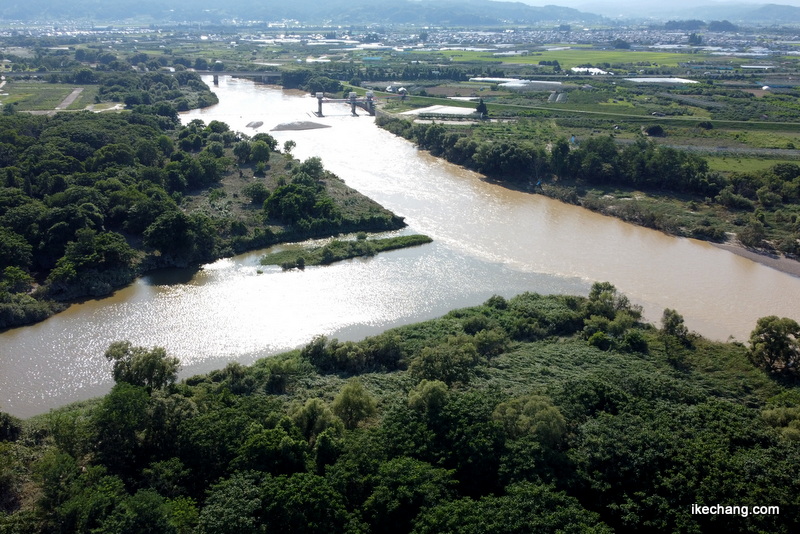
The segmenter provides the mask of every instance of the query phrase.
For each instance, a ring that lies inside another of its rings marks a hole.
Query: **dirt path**
[[[83,90],[83,88],[76,88],[57,106],[56,106],[55,110],[64,110],[70,106],[78,97]]]

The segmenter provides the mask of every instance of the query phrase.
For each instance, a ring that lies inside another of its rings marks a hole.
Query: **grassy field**
[[[63,84],[54,84],[41,81],[19,80],[11,80],[4,86],[3,91],[8,93],[8,97],[0,97],[0,101],[6,104],[15,104],[18,110],[27,111],[35,111],[54,110],[78,86]],[[78,110],[83,109],[94,102],[94,98],[98,93],[98,86],[83,86],[83,91],[78,97],[67,109]]]
[[[19,110],[52,110],[66,98],[72,91],[74,87],[60,84],[49,84],[45,82],[12,80],[8,82],[4,88],[9,95],[4,101],[5,104],[15,104]]]
[[[532,51],[528,55],[510,56],[495,56],[493,51],[488,52],[456,50],[446,50],[431,52],[417,52],[413,54],[422,56],[432,54],[440,55],[453,62],[497,62],[505,64],[537,64],[541,61],[558,61],[563,70],[586,64],[598,65],[604,63],[613,64],[640,64],[648,66],[655,66],[676,67],[682,62],[703,60],[710,56],[702,54],[690,54],[670,52],[637,51],[623,50],[590,50],[578,48],[571,48],[566,50],[558,50]]]
[[[780,163],[789,163],[796,164],[800,163],[800,159],[790,160],[792,159],[772,159],[753,157],[712,156],[705,157],[710,169],[721,172],[760,172],[765,171]]]

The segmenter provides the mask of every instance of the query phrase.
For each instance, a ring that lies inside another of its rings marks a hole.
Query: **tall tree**
[[[114,362],[113,371],[114,380],[118,383],[123,382],[152,389],[162,389],[174,383],[177,377],[177,373],[180,367],[180,359],[168,356],[165,349],[160,347],[155,347],[149,350],[143,347],[135,347],[128,341],[120,341],[111,344],[104,354],[107,359]]]
[[[363,386],[360,380],[356,379],[351,379],[342,389],[333,402],[332,407],[333,412],[342,419],[346,428],[353,429],[357,427],[359,423],[374,415],[376,411],[376,403],[372,397]]]
[[[750,337],[750,358],[758,366],[770,372],[777,372],[795,375],[800,374],[798,367],[800,363],[800,325],[791,318],[780,318],[774,315],[760,318]]]

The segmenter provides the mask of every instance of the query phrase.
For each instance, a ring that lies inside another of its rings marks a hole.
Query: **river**
[[[250,135],[255,131],[245,125],[261,120],[258,132],[269,132],[281,142],[294,139],[296,157],[321,156],[325,165],[352,186],[406,219],[410,231],[431,235],[432,244],[297,272],[257,266],[261,251],[221,260],[195,271],[171,270],[149,274],[107,298],[83,302],[41,323],[0,333],[0,409],[24,418],[73,401],[105,393],[111,387],[110,366],[101,355],[110,342],[126,339],[139,346],[163,346],[182,361],[181,377],[216,369],[233,360],[244,363],[302,345],[318,334],[356,340],[391,327],[433,318],[453,308],[479,304],[494,293],[509,297],[524,291],[585,294],[593,281],[609,281],[644,308],[646,319],[657,323],[664,308],[674,308],[684,316],[688,327],[710,338],[746,340],[758,317],[772,314],[800,319],[800,280],[699,241],[672,237],[537,195],[510,190],[415,149],[413,145],[376,127],[371,117],[351,117],[347,105],[325,105],[326,118],[313,117],[316,99],[224,76],[216,88],[220,104],[183,115],[182,120],[221,120]],[[331,127],[299,131],[269,131],[278,124],[296,121],[314,121]]]

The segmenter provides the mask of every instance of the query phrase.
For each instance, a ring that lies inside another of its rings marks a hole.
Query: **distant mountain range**
[[[741,6],[740,11],[733,17],[738,22],[742,22],[779,23],[800,22],[800,7],[773,4],[769,4],[753,9],[753,6]],[[721,10],[718,8],[715,10],[709,8],[709,15],[715,15],[719,16],[725,12],[730,12],[730,10]]]
[[[600,13],[609,18],[616,20],[642,19],[656,21],[697,19],[706,21],[721,20],[748,24],[783,24],[800,22],[800,8],[788,3],[798,4],[797,0],[786,2],[782,4],[759,2],[738,1],[690,0],[676,0],[655,4],[632,0],[586,0],[577,3],[580,10],[593,13]],[[539,0],[522,0],[532,4],[538,4]]]
[[[562,22],[589,22],[603,20],[600,16],[570,8],[549,5],[538,7],[518,2],[499,2],[487,0],[394,0],[387,1],[365,0],[329,0],[322,2],[311,0],[279,1],[270,0],[72,0],[61,2],[50,0],[4,0],[0,5],[0,19],[26,21],[54,21],[77,20],[104,21],[145,20],[153,22],[170,22],[191,21],[216,23],[232,19],[241,20],[276,21],[292,19],[307,23],[356,24],[403,24],[457,26],[481,26],[505,24],[531,24],[545,21]]]
[[[783,24],[800,22],[800,7],[787,5],[750,3],[677,0],[658,5],[630,0],[587,0],[577,9],[553,5],[538,6],[541,1],[509,2],[485,0],[394,0],[380,2],[373,0],[329,0],[322,2],[311,0],[279,1],[273,0],[70,0],[59,2],[52,0],[3,0],[0,4],[0,21],[51,22],[77,20],[101,23],[132,21],[155,23],[183,22],[218,23],[225,21],[278,21],[290,19],[312,24],[352,25],[377,24],[404,24],[426,26],[489,26],[506,24],[569,23],[597,23],[607,20],[643,19],[658,21],[673,19],[727,20],[740,23]]]

